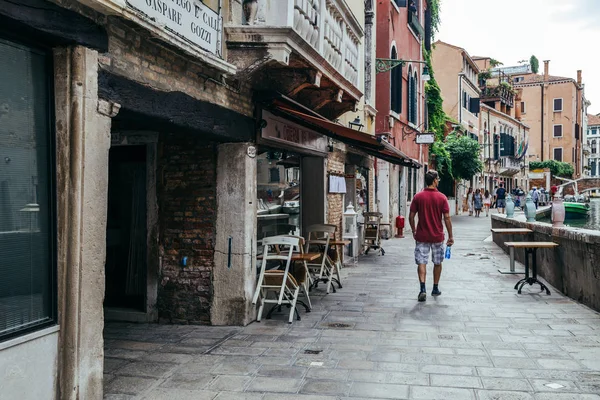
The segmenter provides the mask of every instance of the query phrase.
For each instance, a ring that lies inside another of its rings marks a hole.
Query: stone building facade
[[[331,222],[341,228],[341,214],[349,201],[358,202],[357,186],[369,197],[364,206],[374,208],[374,156],[401,164],[407,160],[374,137],[373,86],[368,99],[362,100],[366,77],[372,77],[374,51],[364,48],[365,25],[372,25],[374,12],[361,1],[327,1],[316,23],[326,20],[325,14],[343,23],[342,48],[328,48],[323,27],[299,28],[293,1],[283,1],[268,9],[260,2],[255,21],[248,18],[238,0],[193,2],[188,10],[175,3],[166,16],[142,1],[102,0],[15,1],[0,11],[0,47],[8,76],[0,93],[0,118],[14,122],[1,124],[0,148],[13,176],[26,175],[27,180],[0,179],[0,229],[9,240],[0,243],[3,249],[22,248],[33,239],[39,241],[39,262],[24,265],[19,257],[6,258],[0,268],[3,285],[18,287],[19,281],[6,279],[16,267],[38,277],[39,289],[0,292],[0,377],[6,397],[25,399],[102,399],[103,365],[103,329],[105,320],[226,325],[248,325],[256,316],[250,300],[255,289],[257,237],[264,227],[258,217],[260,196],[277,197],[259,187],[262,164],[271,174],[271,188],[284,179],[277,171],[283,170],[292,185],[281,191],[297,197],[302,211],[296,222],[298,235],[313,223]],[[346,180],[346,193],[330,192],[327,179],[334,172]],[[39,302],[39,314],[27,315],[19,305],[21,297]],[[28,136],[13,142],[3,139],[21,129]],[[351,128],[358,114],[364,130]],[[36,96],[19,93],[23,86]],[[9,374],[13,368],[20,368],[22,375]],[[37,354],[36,362],[28,362],[30,354]],[[16,38],[11,32],[16,29],[23,34]],[[33,5],[41,15],[29,13]],[[271,17],[284,25],[274,26]]]

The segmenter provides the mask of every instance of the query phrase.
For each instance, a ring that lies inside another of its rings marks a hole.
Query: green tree
[[[532,55],[530,58],[530,65],[533,73],[537,74],[539,70],[539,61],[535,55]]]
[[[467,136],[457,136],[456,133],[451,133],[446,139],[446,148],[451,158],[452,174],[455,179],[460,180],[462,179],[469,180],[476,174],[483,170],[483,164],[480,158],[480,152],[479,143],[475,140]]]
[[[495,68],[495,67],[503,65],[503,63],[493,58],[490,58],[490,64],[491,68]]]

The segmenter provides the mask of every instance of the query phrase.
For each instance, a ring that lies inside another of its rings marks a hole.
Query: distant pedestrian
[[[493,191],[492,194],[492,202],[493,200],[492,208],[495,208],[496,206],[496,198],[498,186],[495,186]]]
[[[467,199],[467,204],[469,212],[469,216],[472,216],[473,214],[473,188],[471,187],[470,186],[466,195]]]
[[[436,296],[442,295],[438,286],[442,270],[442,263],[444,256],[444,232],[442,222],[443,218],[448,234],[447,246],[452,246],[454,242],[449,205],[446,196],[437,190],[439,183],[439,177],[437,171],[429,170],[425,175],[425,182],[427,186],[424,190],[415,195],[410,207],[409,222],[416,243],[415,250],[415,261],[418,266],[418,276],[420,283],[420,291],[417,300],[421,302],[426,300],[426,269],[430,251],[432,252],[434,283],[431,295]],[[415,227],[415,218],[418,214],[418,225]]]
[[[498,188],[496,191],[496,206],[499,213],[504,214],[505,210],[506,189],[503,187],[504,183],[500,183]]]
[[[537,187],[534,187],[532,191],[532,200],[535,205],[536,209],[538,209],[538,204],[540,196],[540,191],[538,191]]]
[[[492,200],[489,190],[485,190],[485,192],[483,198],[483,205],[486,213],[486,217],[489,216],[489,212]]]
[[[475,216],[480,218],[480,214],[483,207],[483,197],[480,190],[478,188],[473,196],[473,205],[475,212]]]

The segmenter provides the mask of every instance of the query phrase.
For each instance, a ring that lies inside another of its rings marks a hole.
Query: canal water
[[[588,218],[576,219],[569,219],[565,220],[565,225],[572,227],[583,228],[587,229],[600,230],[600,199],[591,199],[589,205],[590,203],[590,212]]]

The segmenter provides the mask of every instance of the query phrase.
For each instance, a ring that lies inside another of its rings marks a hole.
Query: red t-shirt
[[[449,206],[447,197],[436,189],[425,188],[424,190],[415,195],[410,207],[411,212],[417,213],[418,217],[418,221],[415,238],[417,242],[430,243],[440,243],[444,241],[444,233],[442,221],[443,214],[449,213]]]

